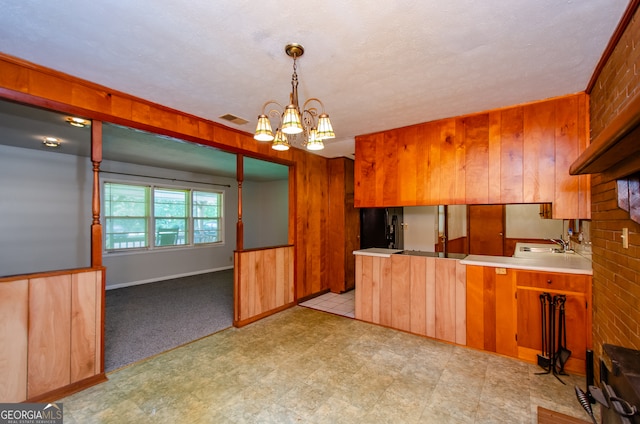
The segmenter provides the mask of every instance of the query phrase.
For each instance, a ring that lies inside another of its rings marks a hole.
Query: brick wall
[[[640,224],[634,222],[629,219],[629,213],[617,207],[616,181],[603,182],[600,176],[592,176],[592,213],[591,234],[593,245],[593,331],[594,351],[599,358],[601,352],[601,344],[606,343],[620,345],[640,350],[640,285]],[[629,249],[622,248],[621,232],[624,227],[629,228]]]
[[[593,347],[595,355],[596,372],[603,343],[615,344],[640,350],[640,234],[640,225],[629,219],[629,213],[617,207],[616,181],[604,181],[600,175],[593,175],[592,180],[592,211],[591,234],[593,245]],[[640,15],[636,9],[635,15],[597,80],[590,95],[591,139],[595,138],[627,102],[635,95],[640,95]],[[630,233],[629,248],[623,250],[620,235],[624,227],[628,228]]]
[[[604,67],[591,92],[590,116],[591,122],[591,139],[595,138],[629,101],[635,95],[640,95],[640,15],[636,9],[636,12],[608,61]]]

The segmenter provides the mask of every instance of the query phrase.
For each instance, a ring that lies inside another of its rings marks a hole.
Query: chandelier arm
[[[281,104],[274,100],[270,100],[266,102],[265,102],[262,107],[262,114],[266,114],[264,115],[270,114],[277,109],[273,109],[268,112],[265,112],[265,109],[266,111],[268,105],[272,104],[276,105],[282,109],[283,111],[284,109],[284,108]]]
[[[304,110],[315,110],[315,108],[310,108],[308,109],[307,106],[310,102],[314,101],[320,104],[322,112],[320,113],[325,113],[324,106],[324,104],[317,98],[313,98],[313,97],[308,99],[304,102],[303,107]]]

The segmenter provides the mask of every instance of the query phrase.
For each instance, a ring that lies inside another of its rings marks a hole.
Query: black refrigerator
[[[360,249],[376,248],[403,249],[402,222],[402,208],[360,208],[360,221],[361,225],[360,232]]]

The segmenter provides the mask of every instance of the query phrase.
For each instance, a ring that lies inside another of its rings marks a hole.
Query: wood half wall
[[[234,276],[234,326],[242,326],[289,307],[295,304],[294,287],[294,246],[289,246],[238,251],[234,252],[234,261],[236,269]]]

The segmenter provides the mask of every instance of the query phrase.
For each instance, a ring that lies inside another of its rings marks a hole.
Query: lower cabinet
[[[566,339],[566,347],[571,353],[564,370],[584,374],[586,350],[591,347],[591,285],[592,277],[588,275],[542,272],[467,265],[467,345],[476,348],[519,358],[536,364],[538,354],[542,353],[542,307],[539,296],[544,293],[551,295],[565,295]],[[557,351],[558,335],[556,331],[555,338]],[[556,325],[558,315],[556,310]]]
[[[479,349],[517,357],[515,286],[516,271],[512,269],[467,265],[467,345]]]
[[[559,311],[555,310],[555,350],[558,351],[558,345],[561,341],[571,353],[567,362],[564,367],[567,371],[578,372],[582,374],[586,373],[586,350],[592,346],[591,333],[591,276],[584,275],[536,272],[528,271],[518,271],[516,280],[518,349],[518,357],[534,363],[542,349],[542,317],[543,311],[541,306],[540,295],[547,292],[551,297],[558,295],[566,296],[564,307],[566,326],[566,334],[559,340],[558,327]]]
[[[462,345],[466,345],[466,287],[465,266],[460,264],[460,260],[403,255],[392,255],[388,257],[358,256],[356,258],[356,291],[355,318],[361,320]]]

